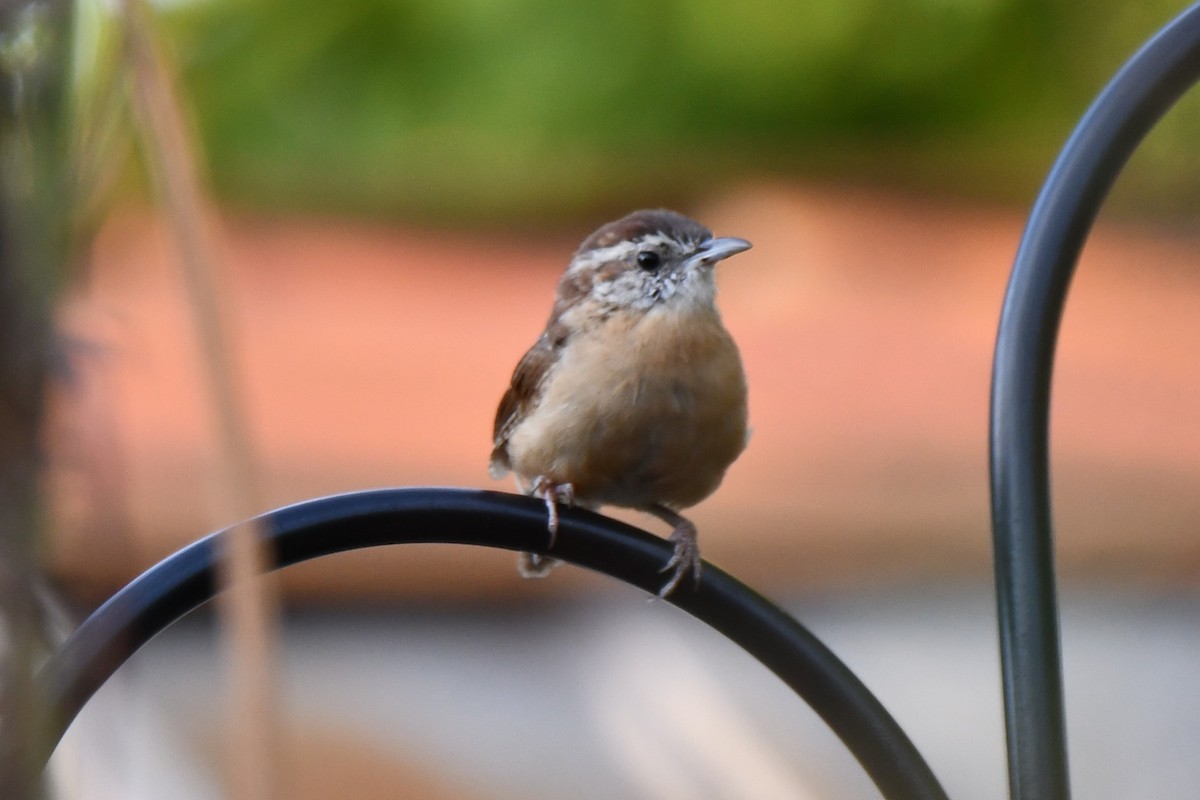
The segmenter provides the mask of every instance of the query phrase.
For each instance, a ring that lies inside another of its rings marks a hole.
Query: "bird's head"
[[[583,241],[559,283],[554,316],[560,318],[576,309],[602,314],[620,311],[648,311],[657,307],[713,306],[715,298],[714,266],[720,261],[750,248],[750,242],[739,238],[715,238],[707,228],[676,212],[659,209],[636,211],[621,219],[602,226]]]

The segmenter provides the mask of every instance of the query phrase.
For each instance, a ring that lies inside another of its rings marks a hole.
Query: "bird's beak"
[[[711,266],[724,259],[752,248],[750,241],[734,237],[723,237],[711,239],[701,245],[698,250],[686,259],[686,266]]]

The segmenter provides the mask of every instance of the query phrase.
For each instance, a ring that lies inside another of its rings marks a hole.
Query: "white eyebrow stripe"
[[[568,271],[574,273],[602,264],[625,260],[635,252],[648,248],[655,248],[669,245],[676,250],[681,243],[669,234],[655,233],[630,241],[623,241],[617,244],[602,248],[593,249],[580,254],[572,261]]]
[[[638,249],[649,247],[661,246],[669,243],[678,245],[678,240],[670,236],[661,233],[657,234],[651,234],[636,240]]]
[[[635,251],[640,249],[640,245],[629,241],[624,241],[615,245],[591,250],[580,254],[572,261],[568,271],[574,273],[591,268],[599,264],[619,261],[623,261]]]

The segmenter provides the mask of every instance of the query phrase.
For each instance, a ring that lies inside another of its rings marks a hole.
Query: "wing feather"
[[[514,370],[510,384],[499,404],[493,425],[493,448],[490,460],[490,471],[493,477],[502,477],[511,467],[507,446],[508,440],[517,426],[534,408],[540,395],[544,379],[558,358],[559,349],[548,331],[542,335],[520,360]]]

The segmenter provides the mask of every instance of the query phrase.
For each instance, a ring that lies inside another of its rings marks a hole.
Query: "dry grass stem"
[[[216,218],[197,168],[197,160],[169,63],[154,33],[149,9],[144,0],[125,0],[121,3],[133,89],[133,102],[151,174],[175,238],[202,354],[217,431],[221,502],[218,510],[221,522],[248,518],[262,510],[251,439],[219,282],[221,264],[214,229]],[[271,582],[263,573],[267,563],[256,525],[242,524],[233,529],[223,563],[223,608],[231,659],[230,712],[228,746],[231,797],[235,800],[264,800],[278,796],[276,769],[279,728],[275,691],[275,627],[277,599]]]

